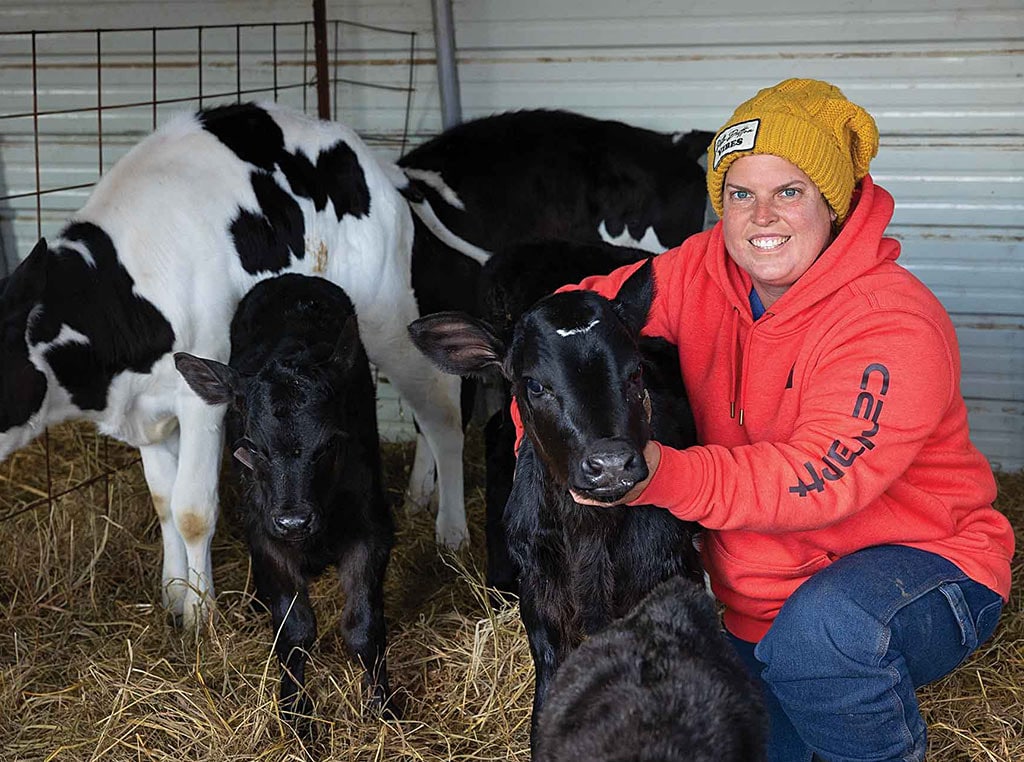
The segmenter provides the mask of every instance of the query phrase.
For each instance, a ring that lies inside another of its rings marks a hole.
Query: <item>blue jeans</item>
[[[993,633],[1003,605],[1000,595],[965,576],[956,566],[935,554],[902,546],[876,546],[845,556],[804,582],[785,603],[767,635],[756,645],[728,636],[752,676],[761,683],[770,720],[769,762],[808,762],[815,755],[830,762],[924,761],[927,731],[916,700],[915,688],[947,675]]]

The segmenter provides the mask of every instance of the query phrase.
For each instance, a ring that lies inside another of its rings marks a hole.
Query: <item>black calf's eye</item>
[[[542,384],[533,378],[527,377],[524,380],[524,384],[528,392],[532,395],[539,395],[544,392],[544,388]]]

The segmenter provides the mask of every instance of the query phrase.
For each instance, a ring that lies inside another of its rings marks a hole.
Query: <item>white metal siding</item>
[[[462,105],[466,119],[514,108],[559,107],[663,130],[716,129],[739,103],[761,88],[792,75],[830,80],[874,115],[882,133],[880,154],[871,167],[875,179],[893,193],[898,204],[890,232],[905,246],[901,261],[933,288],[952,315],[960,337],[964,362],[963,385],[975,440],[997,468],[1024,467],[1024,36],[1024,7],[1020,0],[864,0],[855,3],[806,0],[687,2],[683,0],[455,0],[454,7]],[[1,28],[209,23],[304,18],[311,4],[266,0],[262,2],[62,2],[10,0],[0,9]],[[430,1],[362,0],[358,2],[328,2],[328,16],[418,32],[411,130],[421,139],[441,129],[434,65]],[[368,32],[345,32],[343,77],[405,84],[407,42]],[[394,136],[403,130],[405,102],[357,86],[341,85],[337,91],[340,117],[359,130]]]

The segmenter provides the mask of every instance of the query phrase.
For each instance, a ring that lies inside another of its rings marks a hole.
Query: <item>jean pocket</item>
[[[975,625],[978,643],[980,644],[984,643],[992,636],[994,632],[1003,608],[1003,602],[1001,598],[996,595],[996,600],[982,608],[975,619]]]
[[[961,645],[965,647],[967,654],[971,653],[978,645],[978,633],[968,605],[960,585],[954,582],[945,582],[938,587],[940,591],[946,599],[949,605],[960,630],[961,640]]]
[[[949,582],[940,585],[940,590],[948,602],[961,631],[961,643],[970,653],[992,636],[1002,611],[1003,602],[1000,596],[979,583],[967,580],[965,583]],[[975,617],[971,610],[972,604],[979,611]],[[963,590],[966,583],[968,590]]]

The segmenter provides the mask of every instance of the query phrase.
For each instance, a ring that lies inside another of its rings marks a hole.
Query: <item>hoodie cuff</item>
[[[694,455],[663,445],[659,442],[655,442],[660,452],[659,465],[644,491],[628,505],[653,505],[667,509],[680,520],[695,520],[690,514],[693,508],[685,499],[687,492],[681,485],[695,484]]]

